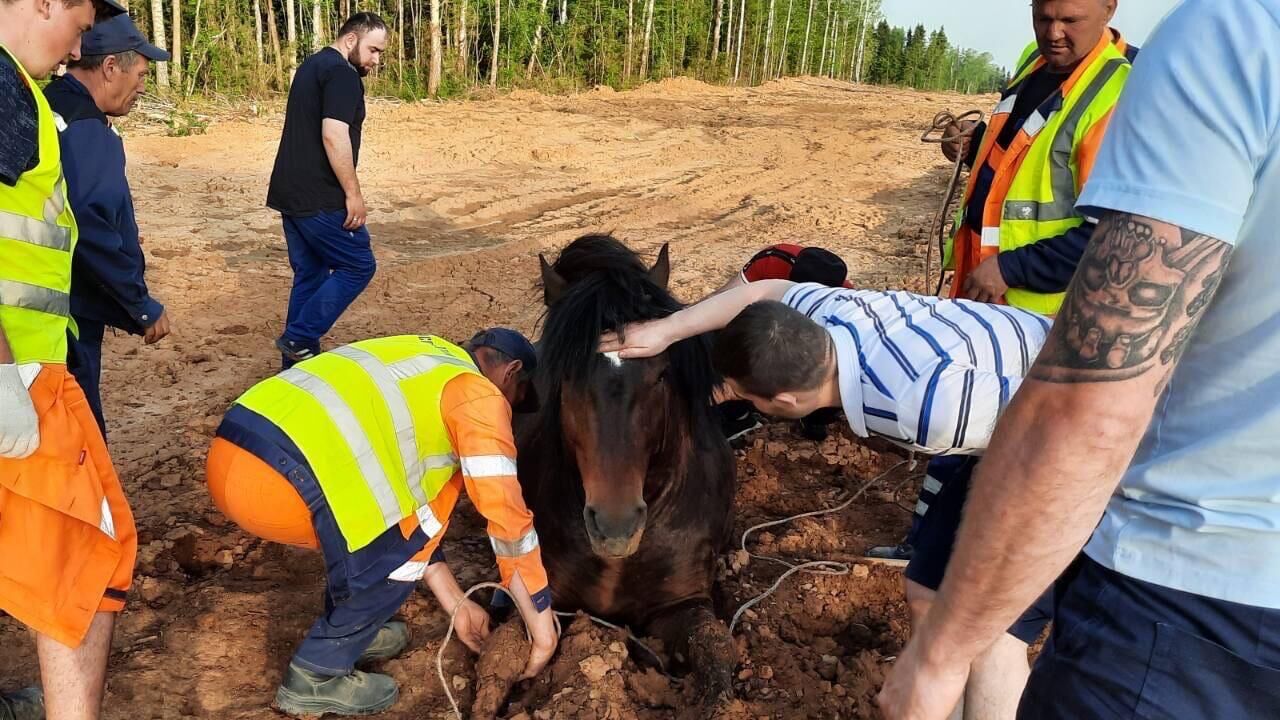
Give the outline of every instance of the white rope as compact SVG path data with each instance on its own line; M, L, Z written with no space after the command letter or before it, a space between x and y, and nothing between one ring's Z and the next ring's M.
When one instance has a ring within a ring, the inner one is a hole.
M874 485L897 469L909 463L911 471L917 466L914 453L907 459L899 462L867 482L845 501L838 506L802 513L781 519L758 524L746 530L741 537L740 547L749 557L782 565L788 568L768 589L743 603L735 613L729 626L729 630L731 637L743 613L773 594L786 579L799 572L808 572L814 574L840 576L850 574L849 564L835 561L821 560L792 563L777 557L758 555L747 550L747 540L752 533L767 528L790 523L803 518L821 516L840 512L848 507Z

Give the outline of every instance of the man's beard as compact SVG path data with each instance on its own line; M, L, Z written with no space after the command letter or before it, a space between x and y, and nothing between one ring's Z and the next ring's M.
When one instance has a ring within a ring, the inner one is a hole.
M359 56L359 45L358 45L348 52L347 59L349 64L353 66L361 77L367 77L370 71L360 63Z

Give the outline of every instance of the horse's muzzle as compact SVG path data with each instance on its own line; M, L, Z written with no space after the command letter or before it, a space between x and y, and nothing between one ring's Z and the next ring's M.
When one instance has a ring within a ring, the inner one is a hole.
M585 528L594 553L602 557L612 559L627 557L635 553L638 548L644 532L647 513L646 503L641 503L621 511L601 511L589 505L584 508L583 513Z

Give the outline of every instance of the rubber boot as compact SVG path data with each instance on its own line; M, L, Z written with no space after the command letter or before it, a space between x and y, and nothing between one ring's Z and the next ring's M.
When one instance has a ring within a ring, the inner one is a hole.
M292 716L319 716L327 713L348 716L368 715L380 712L392 706L398 698L398 686L391 676L355 671L347 675L332 677L310 672L291 663L286 672L284 680L276 693L275 705L281 711Z
M410 636L406 623L399 621L389 621L380 628L372 642L357 660L357 665L388 660L396 657L401 654L408 645L410 640Z
M45 716L43 694L40 688L31 687L9 694L0 694L0 720L44 720Z

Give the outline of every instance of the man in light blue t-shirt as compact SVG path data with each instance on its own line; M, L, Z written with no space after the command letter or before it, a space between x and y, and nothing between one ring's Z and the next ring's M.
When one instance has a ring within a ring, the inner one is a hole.
M1019 706L1019 718L1280 718L1280 237L1280 0L1186 0L1153 35L1138 59L1079 207L1100 221L1042 354L1003 417L976 475L956 550L934 608L901 656L880 697L889 719L942 720L956 701L970 664L1060 571L1055 627Z

